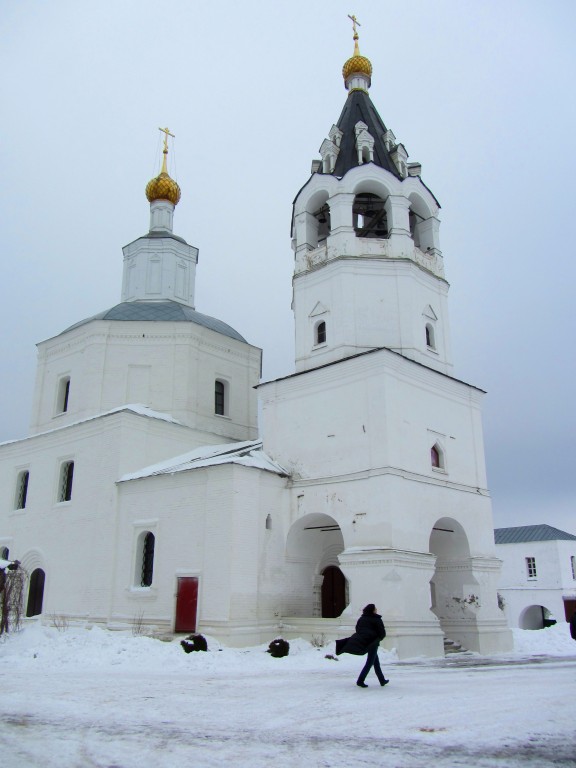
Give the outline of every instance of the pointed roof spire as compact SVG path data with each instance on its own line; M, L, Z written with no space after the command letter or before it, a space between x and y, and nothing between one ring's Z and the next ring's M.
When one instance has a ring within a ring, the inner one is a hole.
M369 59L360 54L358 42L359 37L356 26L361 26L355 15L348 15L353 25L354 52L352 57L347 60L343 66L342 73L345 83L346 90L368 90L371 84L372 65Z
M180 187L169 175L167 171L168 136L176 137L166 128L159 128L159 130L165 134L164 141L162 169L159 175L148 182L146 189L146 196L150 203L159 200L167 200L175 206L179 202L181 194Z

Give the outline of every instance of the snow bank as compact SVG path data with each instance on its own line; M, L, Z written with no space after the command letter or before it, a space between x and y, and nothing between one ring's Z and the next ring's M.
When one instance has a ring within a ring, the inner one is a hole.
M343 655L336 660L325 658L327 654L334 654L333 643L319 649L304 639L291 640L289 656L275 660L266 652L268 644L245 648L227 648L208 636L208 652L183 653L178 639L167 642L144 636L133 636L131 632L110 631L96 627L90 629L72 628L60 630L33 621L20 631L0 638L0 667L21 670L43 668L94 671L119 665L126 671L148 670L162 672L176 672L180 670L217 676L237 672L259 673L274 668L282 671L316 669L324 665L357 666L359 659ZM536 631L513 629L515 649L512 655L522 656L531 655L576 656L576 643L571 639L568 624L563 622L549 628ZM380 658L383 665L389 666L397 661L396 653L380 649Z

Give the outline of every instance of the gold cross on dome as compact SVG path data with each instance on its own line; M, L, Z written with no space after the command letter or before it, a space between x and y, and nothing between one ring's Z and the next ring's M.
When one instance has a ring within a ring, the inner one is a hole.
M163 149L164 153L168 153L168 136L175 138L175 135L171 133L167 127L165 128L159 128L159 130L165 134L164 143L164 147Z
M348 14L348 18L352 21L353 25L353 29L354 37L358 36L357 35L357 31L356 26L361 26L360 22L357 19L355 15L352 15Z

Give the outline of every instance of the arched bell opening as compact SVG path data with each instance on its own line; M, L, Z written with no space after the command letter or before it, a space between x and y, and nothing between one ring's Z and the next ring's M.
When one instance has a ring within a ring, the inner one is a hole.
M357 237L368 238L389 238L388 219L384 199L373 193L362 192L355 195L352 212L353 214L353 224Z
M331 226L330 209L328 203L324 203L318 210L313 213L313 216L317 224L317 228L316 245L319 246L323 245L330 234L331 230Z
M347 582L339 567L338 556L345 548L341 530L335 519L323 513L312 513L301 518L293 524L288 534L286 549L286 567L288 587L283 613L286 617L317 618L333 618L343 611L347 603Z
M437 237L435 224L438 224L432 213L424 201L417 194L412 194L409 198L410 203L409 214L409 220L410 234L416 247L425 252L438 247Z

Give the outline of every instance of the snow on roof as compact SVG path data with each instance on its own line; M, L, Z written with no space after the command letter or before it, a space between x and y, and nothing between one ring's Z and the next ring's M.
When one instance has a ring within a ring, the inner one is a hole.
M569 540L576 540L576 536L546 524L535 525L511 527L495 529L495 544L505 544L542 541Z
M169 414L167 414L153 410L142 404L137 403L123 405L105 412L41 432L18 439L1 442L0 446L12 444L63 430L101 418L122 412L131 412L138 415L160 420L178 425L183 426L182 422L175 419Z
M202 446L189 452L149 466L135 472L123 475L118 482L124 482L148 477L185 471L212 466L234 463L275 473L284 477L289 474L282 466L275 462L262 451L262 441L247 441L227 444Z
M4 570L5 569L10 565L11 565L12 561L8 561L4 559L0 558L0 570Z

